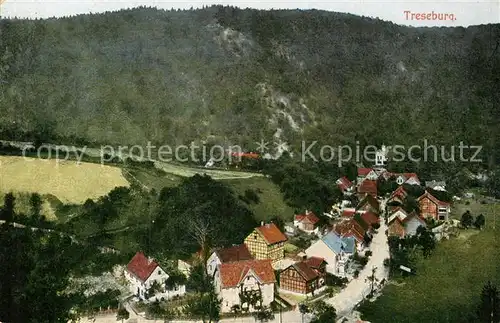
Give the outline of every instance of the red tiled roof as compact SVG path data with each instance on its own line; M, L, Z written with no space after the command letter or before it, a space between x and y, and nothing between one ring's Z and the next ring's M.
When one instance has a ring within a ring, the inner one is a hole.
M314 268L319 268L323 262L327 262L323 259L325 258L315 257L311 257L305 260L305 261L309 267Z
M407 180L411 178L416 178L418 181L418 175L415 173L403 173L403 175L406 179Z
M420 196L417 200L418 201L426 197L430 199L433 203L439 206L449 206L450 204L446 202L442 201L439 200L427 191L425 191L425 193Z
M372 168L358 168L358 176L365 176L369 174L372 170Z
M143 282L145 282L154 271L159 265L158 263L153 260L148 259L142 252L137 252L128 264L127 266L127 270Z
M353 185L353 184L348 178L344 176L345 177L340 178L337 182L338 187L339 187L342 192L352 187Z
M403 198L407 196L407 192L406 191L403 187L404 186L400 186L395 190L393 191L390 197L391 198L396 197L394 196L402 197L404 197Z
M350 217L355 216L353 215L357 212L356 211L355 209L344 209L342 212L342 216L345 217Z
M379 223L380 219L372 212L368 212L370 211L363 213L361 216L363 220L371 226L376 223Z
M305 214L295 215L295 220L301 222L307 222L312 224L316 224L320 219L312 212L306 212Z
M287 238L279 229L274 223L269 223L271 224L266 224L255 229L264 237L264 238L268 244L269 245L281 242L287 241Z
M357 241L363 241L365 232L359 223L353 219L350 219L350 220L339 223L335 226L335 232L341 236L351 236L355 237Z
M317 278L318 276L317 272L310 267L309 266L306 262L302 261L303 262L298 262L292 265L296 270L306 281L310 281Z
M242 245L239 245L227 248L217 249L216 253L222 264L223 263L232 262L245 260L249 260L253 259L253 258L245 244L240 244Z
M234 152L230 154L234 157L242 157L255 158L259 158L259 154L255 153L240 153Z
M363 180L361 184L358 188L358 192L360 193L377 194L377 182L374 180Z
M380 204L378 200L374 197L371 195L367 195L363 200L362 199L358 205L358 208L362 207L367 203L377 210L379 210Z
M251 269L254 273L259 281L264 284L272 283L276 282L274 271L272 266L272 262L269 258L264 260L250 260L227 263L220 264L219 266L222 285L223 288L229 288L238 286Z

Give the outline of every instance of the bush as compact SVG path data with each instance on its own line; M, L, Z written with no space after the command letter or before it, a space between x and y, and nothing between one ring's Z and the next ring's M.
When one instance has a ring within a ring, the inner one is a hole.
M380 227L380 223L374 223L372 226L374 230L378 230Z
M359 270L355 270L353 274L354 278L357 278L359 275L360 271Z
M383 264L385 267L389 267L390 265L390 260L391 259L388 258L384 259Z
M370 257L372 256L372 251L369 250L365 252L365 257L369 258Z

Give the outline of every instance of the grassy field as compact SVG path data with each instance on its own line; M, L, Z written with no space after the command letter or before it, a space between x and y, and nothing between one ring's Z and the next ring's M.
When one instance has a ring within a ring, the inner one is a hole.
M237 194L244 195L246 189L256 190L261 202L257 204L251 204L250 207L254 213L258 221L264 221L276 216L281 218L286 221L290 221L293 220L294 210L285 203L279 188L267 178L263 177L252 177L254 178L225 180L224 182L231 186Z
M42 195L51 194L57 197L61 202L71 204L76 203L80 204L89 198L97 198L106 194L114 188L118 186L129 186L129 183L122 174L120 168L90 163L84 163L78 164L73 161L61 161L18 157L16 156L0 156L0 192L36 192Z
M398 285L392 284L385 288L382 296L373 303L368 303L361 308L365 319L375 323L386 323L390 322L399 323L428 322L451 323L470 322L470 315L473 314L477 305L482 287L489 279L498 285L500 284L500 273L497 268L500 261L500 240L498 236L500 232L497 225L494 226L493 211L500 211L500 204L482 204L471 200L469 205L461 204L455 205L454 214L460 215L468 209L475 216L482 212L486 218L486 228L482 231L472 229L461 231L460 237L450 240L440 242L432 256L428 259L422 259L417 269L417 275L401 280Z

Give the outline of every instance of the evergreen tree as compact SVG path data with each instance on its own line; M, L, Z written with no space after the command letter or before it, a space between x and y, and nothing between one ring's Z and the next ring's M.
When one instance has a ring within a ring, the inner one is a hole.
M500 301L499 292L496 286L492 285L489 281L483 288L481 295L481 302L477 312L478 318L481 323L496 323L500 322Z

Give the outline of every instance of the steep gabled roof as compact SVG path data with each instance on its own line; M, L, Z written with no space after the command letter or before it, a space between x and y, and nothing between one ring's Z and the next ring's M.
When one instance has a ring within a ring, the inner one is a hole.
M435 204L439 206L449 206L450 204L446 202L441 201L439 200L427 191L425 191L417 200L419 203L422 199L427 198L430 200Z
M316 279L318 276L317 272L310 267L309 267L307 263L303 261L291 265L306 281L310 281Z
M408 194L406 191L403 186L399 186L396 190L393 191L390 197L390 198L399 197L405 198Z
M331 231L320 240L325 243L329 249L331 249L335 254L339 254L342 251L346 253L354 253L354 249L355 245L353 237L343 237L335 232L336 231Z
M318 269L324 263L326 263L325 259L320 257L310 257L305 260L308 266L314 269Z
M344 209L341 214L341 216L346 217L350 217L354 216L355 213L356 215L356 210L353 208L349 208L351 209Z
M379 210L380 204L378 200L374 197L371 195L366 195L359 203L357 207L358 209L363 207L364 205L368 204L374 208L374 209Z
M353 186L353 184L346 176L342 177L337 180L337 184L340 190L343 192L347 190Z
M222 248L215 251L221 263L233 262L237 261L248 260L254 259L253 258L245 244L240 244L242 245L239 245L227 248Z
M255 230L260 233L267 243L269 245L281 242L283 242L287 241L287 238L279 229L274 223L270 223L256 228Z
M369 174L373 169L371 168L358 168L358 176L365 176Z
M336 224L334 229L336 233L340 236L345 237L354 237L357 241L362 242L364 239L365 232L361 226L353 219L349 219L351 220L341 222L337 224Z
M362 219L371 226L372 226L375 224L380 222L380 220L378 216L372 212L368 211L361 215Z
M219 266L222 288L229 288L238 286L240 283L250 272L255 275L258 280L263 284L267 284L276 282L274 271L272 266L272 262L269 258L264 260L250 260L227 263L220 264Z
M140 281L145 282L159 265L157 262L147 257L141 252L137 252L128 264L127 267L127 271L139 279Z
M388 223L391 223L396 217L400 219L401 220L403 220L408 217L408 213L402 208L400 207L398 207L392 211L391 214L388 219ZM401 219L401 216L397 216L399 215L395 214L399 212L401 212L403 216L403 219Z
M305 214L303 214L295 215L295 220L301 222L315 224L321 220L312 212L308 211L307 210Z
M406 223L413 219L417 219L424 227L427 227L427 224L424 219L415 212L411 212L407 217L402 220L403 223Z
M358 192L361 193L365 193L377 195L377 181L373 180L369 180L365 179L366 180L363 180L358 188Z

